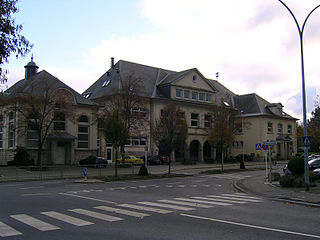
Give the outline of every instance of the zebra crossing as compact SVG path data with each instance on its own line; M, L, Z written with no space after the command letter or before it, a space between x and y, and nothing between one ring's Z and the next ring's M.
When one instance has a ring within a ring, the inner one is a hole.
M213 178L224 179L235 180L239 180L244 179L250 177L250 175L246 175L238 174L230 173L232 174L219 174L205 175L200 177L205 178Z
M68 209L63 212L52 211L40 212L40 217L37 218L26 214L20 214L10 215L10 218L42 232L61 230L62 227L54 225L41 219L41 215L46 216L48 220L49 218L78 227L83 227L93 225L95 220L100 220L112 223L125 220L125 217L130 217L142 219L149 217L154 213L159 214L168 214L177 211L191 211L199 208L206 209L217 207L227 207L236 204L250 204L262 202L263 199L242 193L226 193L226 194L199 196L187 197L179 197L171 199L162 199L151 201L139 201L135 203L116 204L112 206L102 205L93 207L90 209L79 208L73 209ZM0 237L6 237L23 235L22 231L18 229L15 229L4 222L0 220Z

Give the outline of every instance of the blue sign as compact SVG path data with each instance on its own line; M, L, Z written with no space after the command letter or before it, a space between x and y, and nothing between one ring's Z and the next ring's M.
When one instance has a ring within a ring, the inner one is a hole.
M256 144L256 150L261 150L262 148L262 147L261 143L257 143L259 144Z
M264 144L263 143L262 148L265 152L266 151L269 149L269 146Z
M302 145L305 146L311 146L312 142L312 137L310 136L303 136L302 139Z
M86 178L87 174L87 168L84 168L83 170L83 174Z

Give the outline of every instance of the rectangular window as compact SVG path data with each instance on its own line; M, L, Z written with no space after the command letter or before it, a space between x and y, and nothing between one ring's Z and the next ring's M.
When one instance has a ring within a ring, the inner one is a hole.
M198 92L194 92L193 90L192 95L192 100L197 100L198 98Z
M132 138L128 138L126 142L126 145L129 146L145 146L147 143L147 138L145 137L130 137Z
M78 148L89 148L89 126L79 125L78 128Z
M176 89L176 96L177 98L181 98L182 96L182 90L180 89Z
M273 124L270 122L268 122L267 129L268 134L269 133L273 133Z
M292 125L288 125L288 134L292 134Z
M54 115L54 130L65 130L65 114L61 112L55 112Z
M135 107L137 108L131 108L130 111L131 115L138 118L143 117L144 119L147 115L147 110L145 108L141 108Z
M206 94L206 100L207 102L211 102L212 100L212 95L210 94Z
M28 130L27 133L27 148L38 148L39 139L38 132L35 130Z
M204 120L204 127L207 128L211 128L212 116L207 114L206 113Z
M278 123L278 133L282 133L283 131L283 125L280 123Z
M132 138L132 145L136 145L135 146L139 145L139 138Z
M190 91L184 91L184 98L189 99L190 97Z
M9 129L8 144L9 148L13 148L15 145L15 126L14 122L10 122L9 125Z
M200 101L204 101L205 95L204 93L199 93L199 99Z
M194 127L198 127L198 118L199 114L193 113L191 113L191 126Z
M147 139L143 137L144 138L140 138L140 144L141 146L145 146L146 144Z

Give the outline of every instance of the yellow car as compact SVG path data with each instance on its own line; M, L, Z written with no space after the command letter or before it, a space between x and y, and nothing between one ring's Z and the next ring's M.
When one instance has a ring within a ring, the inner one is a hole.
M129 156L125 156L124 161L125 164L142 164L144 163L143 159L139 158L136 157L132 155L127 155ZM122 163L122 158L119 158L116 160L120 163Z

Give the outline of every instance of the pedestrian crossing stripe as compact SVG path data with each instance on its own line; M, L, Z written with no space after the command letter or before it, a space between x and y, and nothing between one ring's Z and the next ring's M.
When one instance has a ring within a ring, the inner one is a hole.
M224 196L212 195L208 195L208 197L212 197L224 199L237 200L241 200L241 197L230 197ZM250 199L246 199L245 201L250 202L261 202L261 200Z
M145 217L150 216L149 214L141 213L127 210L110 207L104 206L99 206L97 207L93 207L96 209L107 211L120 214L136 217L142 218Z
M19 235L22 235L22 233L16 230L2 222L0 222L0 237L7 237Z
M211 208L214 206L208 205L197 203L186 202L171 200L157 200L160 202L175 204L189 206L193 207L206 208Z
M225 206L229 206L232 204L220 202L209 201L201 200L194 199L184 198L174 198L177 200L186 201L198 203L210 204L214 205Z
M229 203L234 203L243 204L248 202L242 201L238 200L240 201L225 199L221 199L213 197L191 197L193 198L202 200L215 201Z
M247 199L263 200L261 198L244 195L234 194L222 194L220 195L232 197L237 197Z
M94 223L77 218L73 217L60 213L54 211L50 211L48 212L41 212L41 214L45 215L70 224L77 226L85 226L94 224Z
M70 209L69 211L73 212L87 216L101 220L112 222L117 221L124 220L124 219L117 217L112 216L104 214L103 214L96 212L83 209Z
M35 228L41 231L48 231L61 229L58 227L53 225L42 221L33 217L29 216L25 214L18 214L9 216L25 224Z
M145 201L141 202L137 202L140 204L150 206L160 207L172 209L185 211L196 210L193 208L183 207L181 206L166 204L152 202L148 202Z
M122 207L134 209L139 210L143 210L145 211L158 213L163 214L172 213L172 211L168 210L161 209L149 207L136 205L132 204L120 204L116 206Z

